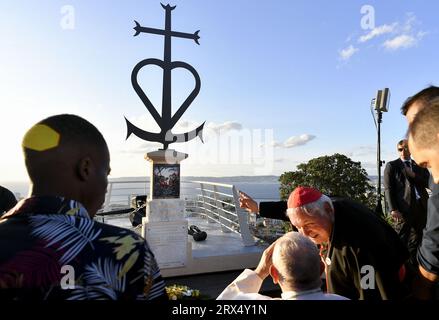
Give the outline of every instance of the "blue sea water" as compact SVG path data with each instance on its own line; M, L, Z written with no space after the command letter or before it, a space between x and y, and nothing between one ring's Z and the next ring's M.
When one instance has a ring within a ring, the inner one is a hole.
M232 179L230 180L221 181L221 183L232 184L238 189L246 193L252 197L257 201L276 201L280 200L279 189L280 184L271 180L266 182L261 181L255 182L245 182L239 181L237 182ZM149 188L148 181L145 181L144 185L138 184L130 186L128 183L122 190L117 190L113 191L113 195L116 196L126 197L126 194L149 194ZM0 182L0 184L15 193L17 198L19 199L27 196L29 187L29 182L5 182ZM181 198L190 198L195 196L201 192L195 188L200 186L183 180L181 186ZM112 181L117 181L124 180L123 178L109 180ZM204 177L202 181L209 181L209 177ZM135 180L141 181L142 177Z

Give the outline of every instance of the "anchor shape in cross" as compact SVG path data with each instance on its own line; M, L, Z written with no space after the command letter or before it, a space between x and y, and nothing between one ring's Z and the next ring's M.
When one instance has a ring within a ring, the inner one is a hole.
M172 129L199 93L201 84L200 78L196 70L190 65L181 61L171 61L171 41L172 37L184 38L194 40L198 45L199 35L198 37L199 30L193 34L171 31L171 12L176 6L165 5L161 4L166 13L164 30L146 27L141 26L136 20L134 29L136 32L134 36L144 33L163 35L165 40L164 47L164 59L162 60L151 58L140 61L134 68L131 75L131 81L134 89L160 128L160 133L154 133L145 131L137 127L125 118L127 125L127 133L126 140L132 134L144 140L162 143L164 148L167 149L169 144L177 142L187 142L199 136L203 143L202 132L205 123L192 131L180 134L172 134ZM139 71L147 65L155 65L163 69L162 109L162 115L159 114L140 86L137 79ZM195 87L179 108L174 115L171 115L172 106L171 105L171 78L172 69L180 68L188 70L195 77Z

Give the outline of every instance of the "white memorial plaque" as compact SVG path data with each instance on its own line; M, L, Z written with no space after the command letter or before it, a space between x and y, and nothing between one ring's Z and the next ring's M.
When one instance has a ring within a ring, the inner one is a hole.
M144 225L144 236L154 254L160 269L168 268L183 267L187 264L187 252L188 248L187 233L187 229L188 225L186 220L179 220L181 221L165 222L149 222Z

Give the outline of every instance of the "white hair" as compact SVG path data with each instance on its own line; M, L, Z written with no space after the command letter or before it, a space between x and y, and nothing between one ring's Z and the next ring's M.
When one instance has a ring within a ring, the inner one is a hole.
M316 245L309 239L305 236L297 232L289 232L277 240L273 253L272 259L274 267L278 270L279 276L279 281L289 285L293 290L309 290L319 288L321 284L320 273L320 256Z
M325 209L325 203L328 203L333 211L334 211L334 209L332 201L329 197L323 194L322 195L318 200L317 200L311 203L306 204L295 208L291 208L287 210L287 217L290 213L298 211L302 211L303 212L309 216L314 217L319 215L322 216L328 216ZM333 221L333 216L331 216L331 220ZM291 210L293 211L289 212Z

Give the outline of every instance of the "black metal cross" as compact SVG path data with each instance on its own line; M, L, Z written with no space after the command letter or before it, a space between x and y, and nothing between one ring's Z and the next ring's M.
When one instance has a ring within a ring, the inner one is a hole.
M202 141L202 132L204 123L193 131L182 134L172 134L172 129L198 94L200 90L200 79L198 74L194 68L185 62L177 61L171 61L171 41L172 37L192 39L199 45L199 30L193 34L171 31L171 11L175 9L175 6L165 5L161 4L166 11L165 24L165 29L160 29L145 27L141 26L136 20L135 32L134 36L144 33L163 35L165 40L164 47L164 60L152 59L146 59L140 62L134 67L131 78L134 89L141 99L161 129L161 133L153 133L142 130L132 124L126 119L128 130L127 139L132 132L141 139L163 143L165 150L172 142L185 142L199 136ZM153 64L163 68L162 114L159 114L139 85L137 79L138 73L142 67ZM171 115L172 108L171 95L171 78L172 70L176 68L181 68L186 69L193 74L195 81L195 87L174 115Z

